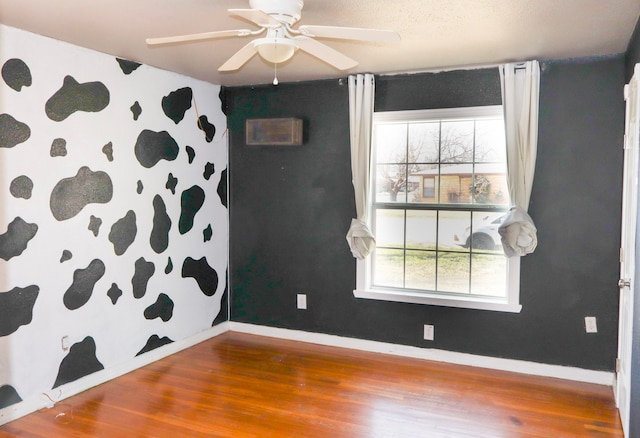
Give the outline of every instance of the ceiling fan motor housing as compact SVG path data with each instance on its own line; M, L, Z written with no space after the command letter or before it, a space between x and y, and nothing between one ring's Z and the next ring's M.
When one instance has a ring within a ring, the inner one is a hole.
M301 19L301 12L304 4L303 0L250 0L250 8L260 10L271 16L280 22L292 25Z

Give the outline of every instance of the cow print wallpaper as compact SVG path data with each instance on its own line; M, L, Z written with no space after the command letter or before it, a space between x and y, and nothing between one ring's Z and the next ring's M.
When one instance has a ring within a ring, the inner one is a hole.
M226 119L221 109L220 87L0 25L0 366L0 410L45 393L55 399L55 388L102 370L122 364L166 344L187 339L227 319L227 250L228 244Z

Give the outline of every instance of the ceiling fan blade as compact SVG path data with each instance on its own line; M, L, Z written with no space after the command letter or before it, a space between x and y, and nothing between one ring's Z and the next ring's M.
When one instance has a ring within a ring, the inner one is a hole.
M221 72L238 70L240 68L254 56L257 52L252 40L240 49L232 56L221 66L217 70Z
M148 45L158 45L176 43L200 41L204 40L237 36L247 36L252 34L252 31L245 29L239 29L237 30L231 30L207 32L194 34L174 36L169 37L149 38L145 39Z
M358 63L354 60L326 45L306 36L298 36L293 38L300 49L329 64L340 70L346 70L355 67Z
M283 24L271 16L261 10L255 9L229 9L228 12L233 16L237 16L244 19L252 22L260 26L280 26Z
M400 42L400 36L397 32L390 30L358 28L330 26L301 25L298 29L303 35L313 37L358 40L364 41L386 43L396 43Z

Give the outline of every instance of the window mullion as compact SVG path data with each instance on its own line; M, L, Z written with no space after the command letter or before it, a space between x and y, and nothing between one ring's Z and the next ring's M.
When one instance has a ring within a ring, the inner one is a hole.
M472 152L472 175L471 184L472 202L475 207L476 203L476 136L476 126L477 122L474 118L473 125ZM469 254L468 267L469 271L468 286L468 293L471 294L472 288L472 279L473 257L473 249L472 245L469 249ZM470 213L470 223L471 237L473 234L473 225L474 213L472 210Z
M404 237L403 244L403 287L406 288L407 270L407 209L404 210L403 225L404 229L403 236Z
M434 278L435 290L438 291L439 289L439 252L440 252L439 247L439 236L440 214L439 209L436 213L436 232L435 255L435 280Z
M439 291L439 279L440 259L439 255L440 251L439 249L440 221L440 207L436 212L436 222L435 263L435 277L434 282L436 291ZM441 168L442 150L442 121L439 121L438 126L438 179L437 190L438 192L437 197L438 205L442 204L441 196L442 186L441 188L442 180Z
M404 194L405 204L409 203L408 202L408 194L409 174L408 170L409 154L409 126L408 122L405 131L405 145L404 180ZM407 208L404 209L403 224L404 229L403 232L403 287L407 288L406 287L407 275Z

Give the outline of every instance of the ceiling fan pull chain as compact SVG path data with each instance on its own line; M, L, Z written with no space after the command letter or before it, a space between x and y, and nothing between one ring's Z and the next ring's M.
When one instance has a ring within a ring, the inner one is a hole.
M273 85L276 86L280 83L279 82L277 78L277 63L274 63L274 76ZM276 54L277 52L277 42L276 44Z

